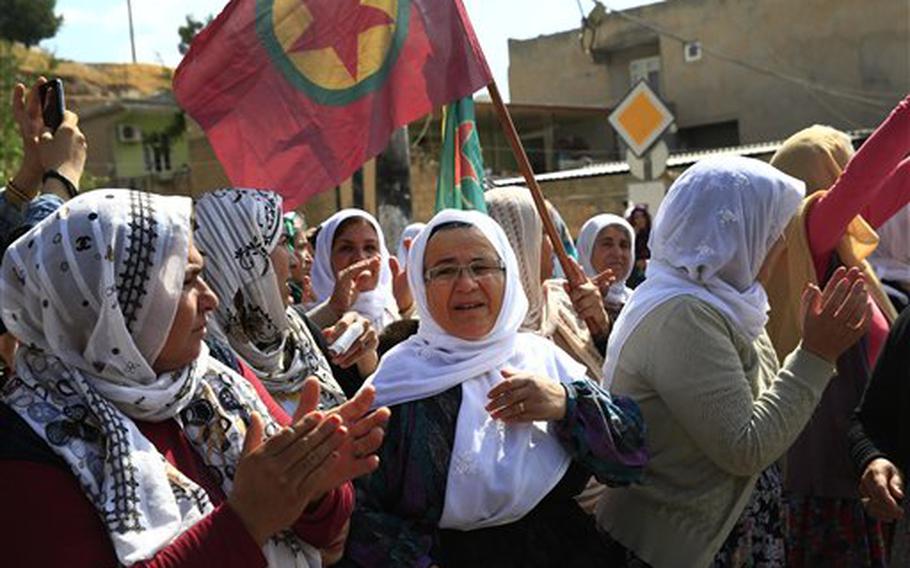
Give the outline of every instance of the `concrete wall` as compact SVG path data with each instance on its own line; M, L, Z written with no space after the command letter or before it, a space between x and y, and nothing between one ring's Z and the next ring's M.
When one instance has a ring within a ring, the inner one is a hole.
M678 126L683 128L737 119L742 144L785 138L794 131L814 123L824 123L843 129L875 127L910 89L910 2L899 0L671 0L625 12L675 34L702 43L703 47L730 58L768 68L787 76L824 86L824 90L810 89L777 76L770 76L705 53L700 61L685 63L682 43L663 35L657 40L661 59L661 94L676 112ZM612 14L599 25L594 46L597 63L581 51L575 31L510 43L510 90L513 100L534 103L615 105L629 87L628 63L637 48L644 57L654 44L655 34Z
M589 64L590 59L581 50L578 29L554 35L544 36L530 40L509 40L510 65L509 70L510 102L520 103L567 105L604 106L604 89L608 82L606 68Z

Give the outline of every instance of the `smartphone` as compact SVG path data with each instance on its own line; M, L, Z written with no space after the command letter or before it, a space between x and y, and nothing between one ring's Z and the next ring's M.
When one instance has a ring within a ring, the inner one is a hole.
M45 125L53 131L57 130L62 122L65 108L64 90L62 80L58 78L54 78L39 87L39 93L41 104L43 121Z

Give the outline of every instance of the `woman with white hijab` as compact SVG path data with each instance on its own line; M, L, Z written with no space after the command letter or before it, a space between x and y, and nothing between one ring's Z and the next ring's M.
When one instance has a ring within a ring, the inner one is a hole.
M635 232L626 219L614 214L601 214L593 217L584 223L579 233L577 243L581 265L588 277L593 279L610 269L615 280L611 282L605 280L604 305L611 319L615 320L624 305L629 301L633 290L626 284L635 266Z
M373 216L365 211L354 209L345 209L334 214L321 224L316 239L315 256L312 271L312 284L319 305L308 312L311 318L318 324L325 327L334 323L343 313L352 310L366 317L379 333L390 323L408 316L413 312L413 301L404 285L404 272L393 274L389 255L381 228Z
M592 474L605 483L621 485L636 481L648 455L642 444L643 427L635 406L625 399L613 399L596 384L585 379L585 368L549 341L532 333L518 333L529 305L521 286L517 261L501 228L490 217L475 211L444 210L435 216L410 248L408 276L421 321L417 334L386 353L374 378L379 403L394 407L380 459L385 466L358 487L358 511L353 519L347 560L358 566L554 566L588 566L605 561L605 537L594 530L593 521L573 500Z
M413 242L413 240L426 225L425 223L416 222L410 224L403 230L399 240L399 244L397 249L396 256L399 266L403 269L406 267L407 263L408 250L409 242Z
M804 293L803 340L780 368L764 327L768 317L768 298L758 279L782 247L782 232L801 203L805 184L760 161L743 158L718 158L699 161L676 180L659 210L650 239L652 257L645 279L615 322L603 373L613 393L630 396L640 404L648 427L647 441L653 455L645 473L648 483L620 491L608 488L597 510L599 525L626 549L628 566L687 567L758 565L784 565L784 529L780 471L774 464L803 429L824 391L838 356L862 334L867 322L865 284L858 271L838 272L823 292L808 286Z
M338 337L346 328L359 323L364 327L357 340L343 353L333 357L329 351L324 333L296 308L290 305L290 251L283 223L281 196L273 192L247 189L222 189L205 194L197 200L195 237L199 248L206 258L204 277L220 300L209 329L209 336L222 344L226 344L247 364L289 414L296 408L303 383L310 376L318 378L321 386L321 410L337 407L359 388L365 378L375 370L378 360L376 353L377 335L365 318L353 312L346 313L337 324L325 331L327 337Z
M218 301L201 278L203 258L192 243L190 199L123 190L98 190L76 197L13 244L6 253L0 277L0 302L4 322L23 345L17 353L17 375L4 386L0 411L0 494L4 506L4 562L11 566L240 566L302 567L322 565L308 534L336 537L350 513L352 493L345 481L375 468L384 410L363 417L372 401L370 394L329 417L315 411L319 383L310 380L294 426L255 378L243 378L211 358L203 342L207 317Z

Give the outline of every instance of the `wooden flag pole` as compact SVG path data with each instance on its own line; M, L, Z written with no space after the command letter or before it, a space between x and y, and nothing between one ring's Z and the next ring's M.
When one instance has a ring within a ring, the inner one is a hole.
M539 215L543 223L544 231L549 237L558 260L571 286L575 287L583 284L576 276L576 271L572 266L560 236L549 214L543 194L537 181L510 114L494 80L486 86L504 132L508 140L521 173L527 184ZM592 322L585 320L590 331L594 332L596 328Z

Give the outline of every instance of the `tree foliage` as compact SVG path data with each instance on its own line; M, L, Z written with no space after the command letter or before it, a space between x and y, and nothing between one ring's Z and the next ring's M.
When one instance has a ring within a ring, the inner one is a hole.
M29 47L36 45L41 41L52 37L56 34L63 21L63 17L55 14L56 0L0 0L0 38L14 42L19 42Z
M210 15L203 21L196 20L192 15L186 15L186 25L178 27L178 34L180 38L180 42L178 45L178 49L181 55L185 55L189 49L190 44L197 34L206 26L212 22L212 16Z

